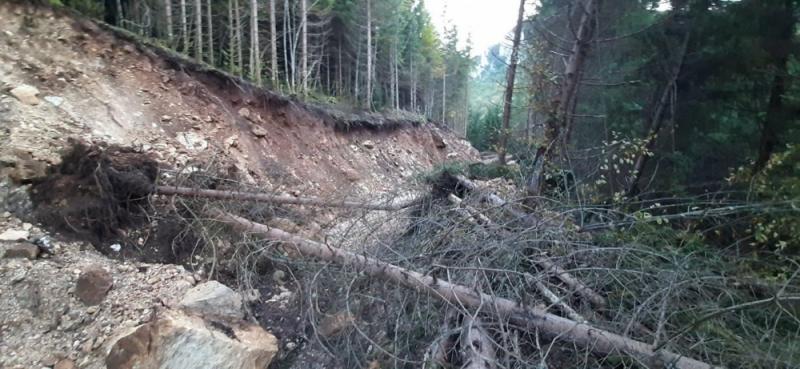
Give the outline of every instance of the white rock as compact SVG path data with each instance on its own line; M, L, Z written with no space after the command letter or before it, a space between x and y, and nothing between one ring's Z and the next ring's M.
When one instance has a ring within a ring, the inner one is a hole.
M22 226L23 230L28 231L30 231L32 228L32 224L30 223L23 223Z
M166 312L155 321L133 328L122 334L110 344L111 348L105 360L106 367L119 369L150 368L176 369L181 368L204 369L262 369L267 367L278 352L278 340L259 326L244 322L238 322L230 326L224 326L220 324L210 325L198 317L190 316L176 312Z
M13 230L9 229L0 234L0 241L20 241L27 240L30 234L27 230Z
M176 138L179 143L189 150L196 151L202 151L208 148L208 142L200 134L193 132L178 132Z
M39 94L39 90L32 86L23 84L11 90L10 93L19 100L23 103L30 105L38 105L40 101L37 96Z
M110 245L110 249L114 251L115 252L120 252L121 250L121 245L117 243L115 244Z
M209 281L198 285L186 292L179 304L182 309L187 312L193 314L210 317L215 317L236 320L241 320L244 316L242 306L242 297L237 293L228 287L216 281Z
M51 104L56 107L58 107L63 104L64 100L64 98L57 96L45 96L44 99L45 100Z

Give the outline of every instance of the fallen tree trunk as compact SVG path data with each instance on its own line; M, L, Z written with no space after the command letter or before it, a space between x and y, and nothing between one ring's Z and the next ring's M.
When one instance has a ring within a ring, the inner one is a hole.
M461 285L454 284L388 263L327 245L298 237L278 229L261 224L215 209L210 214L218 220L231 225L239 231L255 233L267 239L286 243L286 247L305 257L312 257L346 266L353 267L370 276L376 277L432 295L457 306L463 306L475 309L488 309L484 313L494 314L498 319L512 322L522 329L532 331L537 330L555 339L561 339L586 348L598 354L607 354L620 353L630 355L648 363L660 362L681 369L710 369L714 366L668 351L655 351L652 345L638 341L582 323L548 313L541 309L521 305L514 301L480 292Z
M264 202L282 204L307 205L311 206L344 208L389 211L395 211L404 209L419 203L418 199L409 202L398 204L378 204L347 201L328 200L312 197L298 197L283 195L276 195L261 193L256 193L222 190L200 189L196 188L172 186L155 186L155 192L162 195L174 195L192 197L210 198L224 200L234 200Z

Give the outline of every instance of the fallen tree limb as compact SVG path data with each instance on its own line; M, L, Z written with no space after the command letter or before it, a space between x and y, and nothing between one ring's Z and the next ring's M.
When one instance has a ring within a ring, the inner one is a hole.
M328 200L312 197L296 197L292 196L222 190L200 189L196 188L172 186L155 186L155 192L162 195L172 195L192 197L210 198L224 200L234 200L264 202L280 204L306 205L310 206L344 208L389 211L395 211L404 209L419 203L418 199L409 202L398 204L377 204L352 201L346 201Z
M526 219L527 214L512 207L508 202L492 192L482 191L478 185L461 174L454 177L460 186L469 191L480 195L482 200L493 206L503 209L519 219Z
M239 231L257 234L270 240L284 242L286 247L305 257L311 257L355 268L367 275L380 278L418 291L427 293L457 306L463 306L475 309L487 309L482 312L492 314L501 320L509 321L528 331L538 330L551 338L564 340L586 348L598 354L610 354L617 353L626 354L648 363L660 362L681 369L709 369L714 367L706 363L664 350L655 351L652 345L638 341L582 323L548 313L541 309L521 305L516 302L505 298L489 295L464 286L451 283L385 262L292 235L286 232L227 213L216 210L210 213L217 220L229 224Z

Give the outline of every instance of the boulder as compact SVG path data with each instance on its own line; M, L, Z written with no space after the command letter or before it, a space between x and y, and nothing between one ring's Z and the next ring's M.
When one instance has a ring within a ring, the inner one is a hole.
M278 340L259 326L244 322L228 325L220 323L209 323L199 317L187 315L176 311L166 311L155 320L132 329L120 335L112 344L105 361L107 368L122 369L181 369L185 368L200 369L263 369L267 367L278 352Z
M99 267L90 267L82 272L78 278L75 291L76 297L85 304L89 306L100 304L113 286L113 279L109 272Z
M32 105L38 105L40 102L37 96L39 94L39 90L32 86L23 84L12 89L10 93L20 101L25 104Z
M179 304L179 305L185 312L211 318L220 318L231 321L240 320L244 317L242 306L242 297L237 293L228 287L216 281L209 281L198 285L186 292Z
M14 243L10 243L5 247L5 251L3 255L6 258L26 258L31 260L36 259L39 254L39 249L36 245L26 242L16 242Z
M12 242L19 241L25 241L30 236L30 232L22 229L17 230L13 229L8 229L0 234L0 241L8 241Z

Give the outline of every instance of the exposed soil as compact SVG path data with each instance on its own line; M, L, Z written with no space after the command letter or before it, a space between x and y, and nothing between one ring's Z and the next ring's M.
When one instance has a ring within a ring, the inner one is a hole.
M325 107L308 105L253 86L233 76L190 61L169 52L141 44L131 37L61 11L0 1L0 231L22 228L24 222L36 223L30 242L47 235L58 249L35 260L0 259L0 295L14 297L0 302L0 367L42 367L67 357L83 368L102 367L103 346L113 331L145 321L157 306L168 305L208 272L209 261L202 256L203 240L189 229L187 207L163 197L150 196L153 184L183 180L195 186L257 189L273 193L376 201L416 195L421 174L446 161L477 160L477 151L448 131L398 115L339 112ZM276 365L297 368L320 359L324 354L305 347L306 329L301 320L301 302L289 277L279 283L272 275L280 268L267 261L257 268L258 276L241 290L256 288L251 297L251 317L276 334L283 350ZM335 238L368 222L374 215L344 211L252 204L236 208L261 221L278 221L311 238ZM71 296L76 270L97 264L114 274L114 288L102 306L89 312ZM10 90L27 84L39 91L34 104L10 95ZM240 278L234 268L219 267L214 277L235 288ZM31 346L26 337L36 337L41 343ZM25 291L39 291L29 297Z

